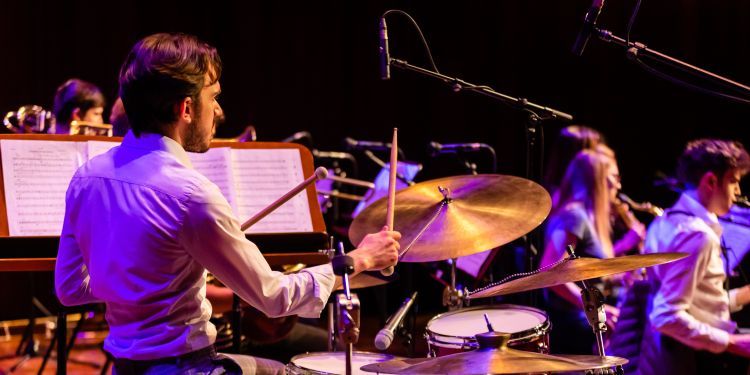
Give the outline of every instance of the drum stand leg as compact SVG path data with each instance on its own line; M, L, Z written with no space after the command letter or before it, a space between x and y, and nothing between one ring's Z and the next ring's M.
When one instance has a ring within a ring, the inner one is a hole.
M457 259L455 258L450 259L451 269L451 273L450 286L445 289L443 293L443 305L447 307L451 311L462 308L464 304L465 291L456 289L456 267Z
M360 307L360 303L357 295L350 292L350 288L348 275L354 271L354 263L352 258L344 255L343 248L343 243L339 243L338 255L332 259L332 263L334 274L342 276L344 293L337 295L337 322L338 334L342 343L346 344L346 375L352 375L352 362L353 344L357 342L359 337Z

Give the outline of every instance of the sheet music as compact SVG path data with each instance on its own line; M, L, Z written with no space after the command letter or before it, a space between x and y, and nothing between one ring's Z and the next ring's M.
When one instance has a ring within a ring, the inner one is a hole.
M229 203L236 216L239 212L236 204L236 198L234 192L234 185L232 175L232 153L229 147L210 148L206 153L196 153L188 152L188 155L195 169L202 174L219 187L220 190Z
M238 208L238 219L242 223L279 198L304 180L300 152L296 149L232 149L233 171L234 183ZM269 215L248 229L247 233L311 232L313 228L306 192L303 191Z
M485 262L492 252L492 250L481 252L470 255L457 258L456 267L462 270L468 274L476 278L478 277L482 267Z
M0 140L0 147L2 154L2 163L9 232L10 236L58 236L61 232L65 208L65 194L71 178L84 159L82 144L75 142L16 140Z
M86 141L86 152L87 160L89 160L96 156L100 155L105 153L114 147L120 145L120 142L102 141Z

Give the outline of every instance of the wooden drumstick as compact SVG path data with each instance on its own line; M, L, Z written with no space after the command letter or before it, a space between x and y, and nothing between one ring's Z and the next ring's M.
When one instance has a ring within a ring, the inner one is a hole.
M396 183L398 155L397 133L398 129L394 128L393 133L393 137L391 145L390 166L389 183L387 207L386 224L389 230L394 231L395 203ZM394 266L390 266L385 269L381 270L381 274L385 276L389 276L393 274L394 270Z
M322 180L326 178L328 174L328 170L323 167L319 167L315 170L314 174L271 204L256 214L251 218L241 225L241 229L243 232L256 223L274 211L283 204L285 203L312 184L319 180Z

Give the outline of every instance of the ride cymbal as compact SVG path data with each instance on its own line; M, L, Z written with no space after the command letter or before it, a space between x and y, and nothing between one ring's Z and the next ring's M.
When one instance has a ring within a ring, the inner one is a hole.
M427 262L456 258L492 249L514 240L527 233L542 223L550 211L551 199L546 190L532 181L517 177L502 175L476 175L451 177L422 182L400 191L396 195L394 229L402 233L400 262ZM355 218L349 230L349 236L353 244L358 244L366 234L378 232L385 225L387 199L383 198L369 206Z

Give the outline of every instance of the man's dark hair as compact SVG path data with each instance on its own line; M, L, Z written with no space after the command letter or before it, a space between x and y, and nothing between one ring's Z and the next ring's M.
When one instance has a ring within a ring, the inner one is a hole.
M219 56L215 48L193 36L179 33L159 33L147 37L138 42L129 53L120 71L119 78L119 94L122 99L132 130L137 137L143 132L164 134L165 126L177 120L177 115L174 106L185 98L190 97L199 105L199 93L206 84L205 77L208 73L211 84L218 81L221 74L222 66Z
M732 169L738 169L743 173L747 172L750 168L750 157L741 143L733 141L728 141L712 139L700 139L688 143L683 153L678 162L677 172L679 180L688 188L693 188L697 186L704 175L709 172L713 172L718 178L722 178L726 172Z
M54 98L53 111L58 123L68 125L72 120L72 114L74 109L78 108L82 118L90 108L105 107L105 99L99 88L94 84L78 79L74 78L67 81L58 87Z

